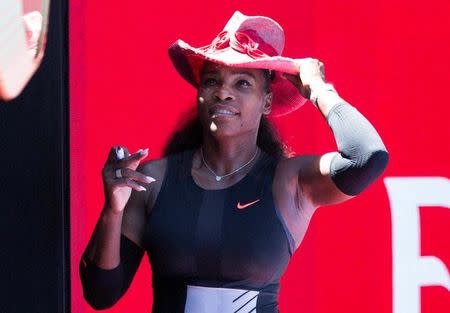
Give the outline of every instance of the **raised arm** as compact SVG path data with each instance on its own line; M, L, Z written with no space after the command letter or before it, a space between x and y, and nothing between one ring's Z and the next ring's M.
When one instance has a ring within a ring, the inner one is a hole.
M128 288L144 254L142 247L142 235L145 222L145 210L149 192L141 184L148 186L154 179L141 173L141 169L137 168L141 160L147 156L147 151L141 150L131 156L126 149L116 147L112 149L102 172L105 195L105 204L92 236L80 262L80 274L85 298L94 309L103 309L112 306L125 292Z
M286 169L297 173L298 188L312 207L342 202L360 193L376 179L384 170L388 162L388 153L379 135L367 119L352 106L340 97L332 86L325 82L322 63L314 59L299 59L298 63L300 68L300 76L286 76L300 91L304 97L309 98L317 107L325 118L333 133L338 147L338 152L327 153L321 156L300 156L286 160Z

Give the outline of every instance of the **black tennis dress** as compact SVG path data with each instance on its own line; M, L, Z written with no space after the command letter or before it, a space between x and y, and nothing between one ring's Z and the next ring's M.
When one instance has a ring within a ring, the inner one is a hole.
M229 188L218 190L206 190L198 186L192 178L191 171L194 150L185 152L168 157L167 169L158 198L148 218L144 236L144 243L152 267L154 296L153 313L278 313L278 295L280 279L286 268L294 249L294 241L273 201L272 188L276 159L263 152L249 173L240 181Z

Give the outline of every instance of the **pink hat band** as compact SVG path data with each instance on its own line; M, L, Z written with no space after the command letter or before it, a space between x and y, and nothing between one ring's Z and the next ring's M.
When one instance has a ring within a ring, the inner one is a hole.
M198 48L205 51L205 53L213 53L227 48L231 48L238 52L247 54L249 56L254 59L262 58L267 57L274 56L278 55L275 49L270 45L266 43L260 38L259 38L258 42L253 40L250 36L243 32L239 32L231 33L225 30L220 33L217 36L210 45L204 47ZM254 36L258 36L258 34L254 32Z

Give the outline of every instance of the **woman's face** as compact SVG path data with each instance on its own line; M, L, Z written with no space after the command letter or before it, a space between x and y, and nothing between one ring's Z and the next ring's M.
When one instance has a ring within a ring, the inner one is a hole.
M270 107L272 98L272 94L265 89L266 84L263 70L256 69L236 68L228 67L212 63L206 63L201 74L200 85L198 89L198 110L200 119L205 128L209 128L212 122L217 126L217 130L213 133L218 136L233 136L248 133L257 133L261 116L270 112Z

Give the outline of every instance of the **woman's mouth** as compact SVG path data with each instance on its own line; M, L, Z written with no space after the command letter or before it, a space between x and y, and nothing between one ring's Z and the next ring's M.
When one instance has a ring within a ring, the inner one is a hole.
M235 109L231 107L214 107L209 110L209 111L211 118L215 119L216 118L225 117L223 118L233 117L239 115L239 112Z
M222 116L234 116L238 114L230 111L222 110L218 110L220 111L217 111L211 115L212 118L216 118Z

